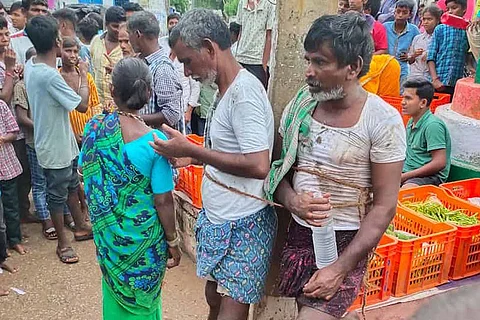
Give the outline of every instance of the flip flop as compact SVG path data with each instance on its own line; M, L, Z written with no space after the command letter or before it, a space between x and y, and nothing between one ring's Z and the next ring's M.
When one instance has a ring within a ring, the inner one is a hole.
M53 227L51 227L43 231L43 234L46 239L49 240L56 240L58 239L58 235L56 233L56 229Z
M93 239L93 232L90 233L85 235L79 236L74 236L75 240L75 241L79 242L86 241Z
M79 257L71 247L68 247L61 249L57 247L56 253L62 263L69 264L73 264L78 262L79 261Z
M69 222L71 223L65 223L65 227L69 229L70 231L75 232L76 230L76 226L74 221Z

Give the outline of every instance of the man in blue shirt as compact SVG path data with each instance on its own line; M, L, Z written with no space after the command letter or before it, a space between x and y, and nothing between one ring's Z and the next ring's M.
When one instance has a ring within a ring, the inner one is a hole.
M407 21L411 17L414 6L412 2L407 0L400 0L396 3L395 12L395 21L383 23L387 31L388 45L388 53L396 58L400 62L401 68L401 75L400 80L402 84L409 72L408 61L408 52L414 38L416 36L420 33L418 28Z
M459 29L445 24L440 24L434 31L428 51L427 57L428 65L433 84L436 91L444 93L453 94L457 80L463 77L465 63L469 45L466 30ZM465 14L467 8L467 4L466 0L447 0L446 4L449 14L456 16L461 17Z

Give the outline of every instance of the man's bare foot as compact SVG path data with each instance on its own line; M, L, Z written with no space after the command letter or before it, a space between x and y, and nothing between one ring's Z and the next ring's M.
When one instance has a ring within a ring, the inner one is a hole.
M17 273L18 271L18 269L14 267L11 266L5 262L4 262L0 264L0 268L3 269L8 272L14 274L12 273Z
M12 249L21 255L25 255L27 252L27 250L22 246L24 245L19 244L15 244L17 245L12 246Z
M0 297L4 296L8 296L9 295L9 291L5 289L0 288Z

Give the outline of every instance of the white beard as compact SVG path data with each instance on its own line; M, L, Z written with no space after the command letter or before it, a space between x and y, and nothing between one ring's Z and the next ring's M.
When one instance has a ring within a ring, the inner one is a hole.
M317 101L318 102L324 102L343 99L345 96L344 89L342 86L338 86L334 88L327 92L321 92L311 93L313 99Z
M202 84L207 85L211 85L216 82L217 76L217 72L214 70L209 70L207 74L205 79L199 80Z

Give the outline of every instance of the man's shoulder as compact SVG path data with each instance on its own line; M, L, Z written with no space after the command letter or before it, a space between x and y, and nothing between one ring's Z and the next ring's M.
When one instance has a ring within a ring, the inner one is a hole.
M366 107L368 107L367 111L372 111L368 113L370 118L376 118L376 120L386 120L392 118L398 118L401 122L401 118L399 112L392 106L377 95L369 93L366 104Z
M22 30L20 31L15 33L10 36L11 41L12 40L14 39L18 39L22 38L27 37L27 36L24 30Z
M427 119L425 122L425 130L448 130L446 125L444 121L435 115L433 114L431 114Z

